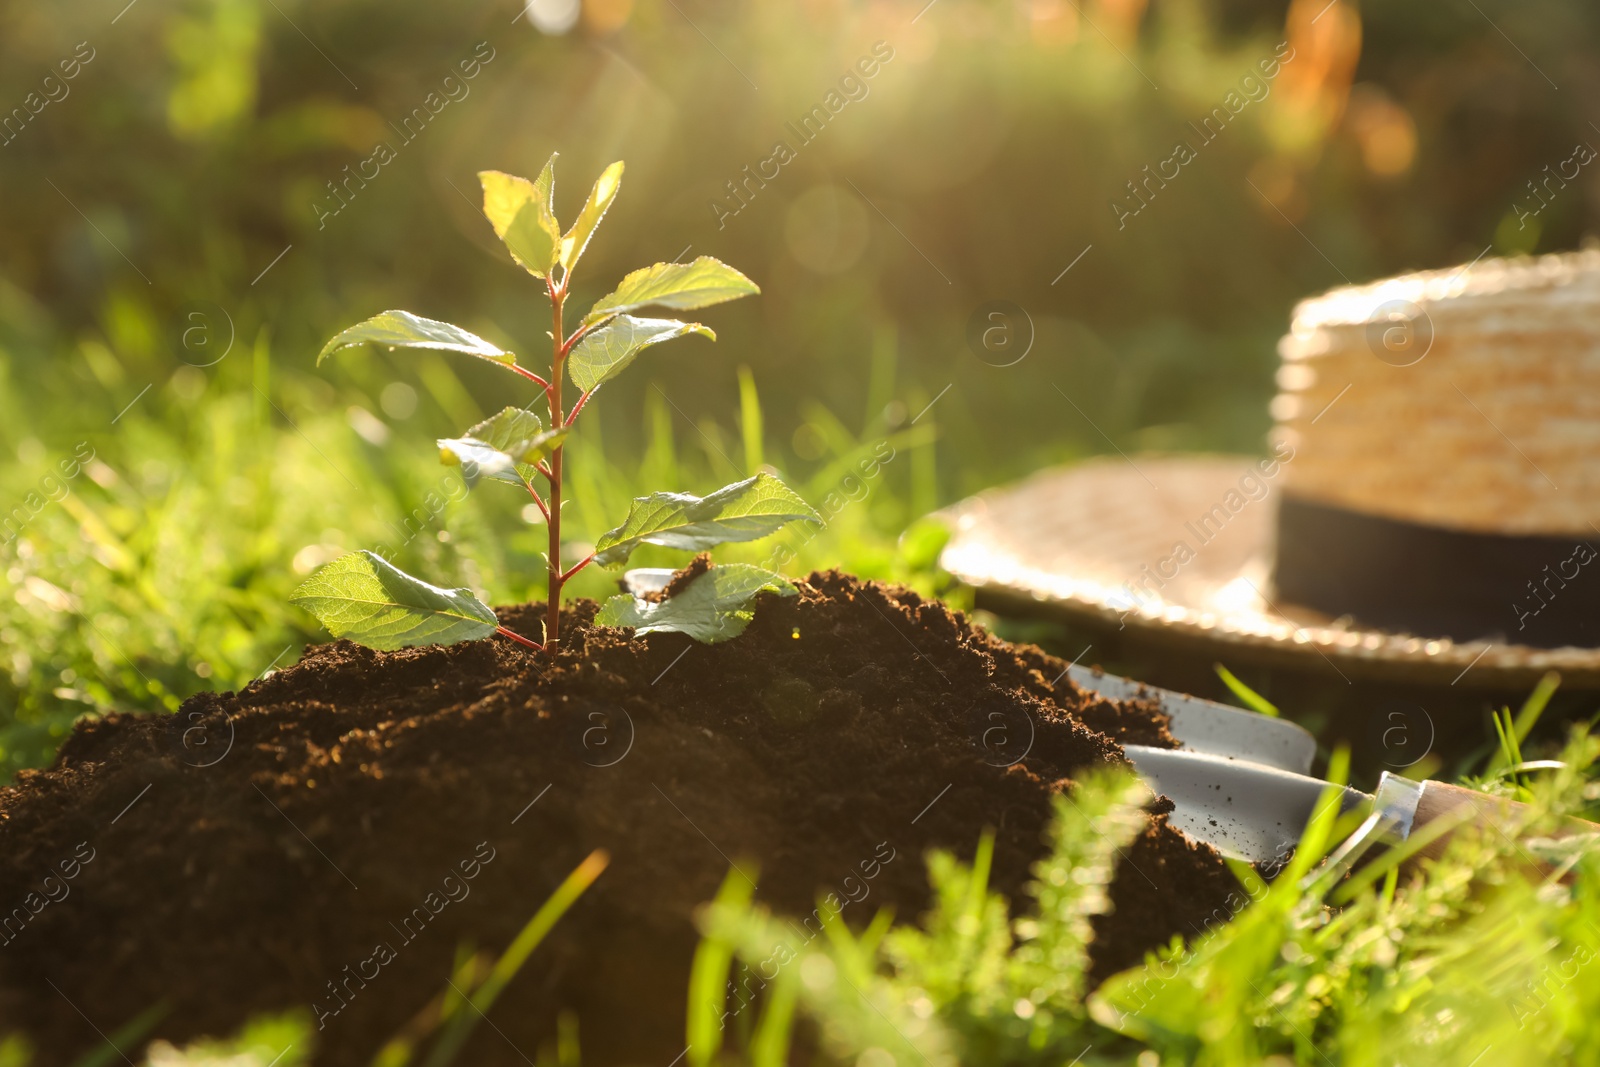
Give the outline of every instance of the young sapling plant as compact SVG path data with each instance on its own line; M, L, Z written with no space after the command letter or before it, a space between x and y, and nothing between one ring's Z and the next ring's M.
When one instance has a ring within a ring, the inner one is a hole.
M551 315L549 363L537 372L519 363L517 355L459 327L398 310L386 311L337 334L319 352L318 363L340 349L363 344L453 352L486 360L529 381L543 393L544 417L531 408L508 407L455 437L437 441L441 463L458 466L469 489L486 480L512 484L528 494L548 527L548 605L542 642L501 627L492 609L466 588L444 589L407 574L379 555L365 550L337 558L312 575L291 597L336 635L380 649L460 641L499 635L552 654L560 642L562 587L589 564L619 567L644 543L699 552L721 543L755 540L798 520L821 522L820 516L782 481L764 472L701 496L662 491L634 499L623 523L598 538L593 552L566 566L561 533L566 441L593 394L623 371L648 346L695 333L715 340L713 331L699 323L634 315L644 307L693 310L760 292L754 281L709 255L684 263L658 263L628 274L568 329L565 306L576 266L620 188L623 162L605 168L572 226L563 233L554 216L554 154L534 181L494 171L482 171L483 212L517 264L541 282ZM791 596L795 591L780 574L743 564L716 567L700 575L667 602L649 603L624 595L607 601L596 621L599 625L634 626L641 632L675 630L707 642L728 639L745 629L754 597L765 590ZM562 385L568 377L578 394L568 408Z

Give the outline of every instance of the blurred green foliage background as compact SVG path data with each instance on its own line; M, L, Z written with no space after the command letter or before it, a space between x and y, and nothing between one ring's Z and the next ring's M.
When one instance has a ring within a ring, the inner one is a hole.
M1112 449L1256 449L1269 423L1276 341L1294 301L1333 285L1507 252L1575 247L1600 207L1587 174L1543 202L1531 188L1581 143L1598 144L1600 9L1574 2L1259 0L847 0L730 4L688 0L463 0L448 5L337 0L99 0L71 5L9 3L0 13L0 463L0 652L0 763L10 769L45 761L76 714L171 707L195 688L240 685L319 635L283 598L309 569L340 551L389 543L403 566L504 599L538 596L538 539L510 498L455 493L431 443L528 394L491 366L355 352L315 372L314 353L335 330L392 306L455 322L527 352L542 343L541 295L510 262L476 208L478 169L533 173L559 149L558 212L569 218L604 163L627 159L625 185L575 287L579 306L635 266L684 255L715 254L758 280L764 295L704 314L721 339L662 348L598 399L576 446L574 538L591 538L618 520L629 494L662 488L702 492L763 464L778 468L835 518L797 561L931 583L932 544L900 533L934 506L1040 466ZM974 316L992 300L1020 307L1005 324L1027 356L1010 365L969 341ZM897 457L870 483L851 470L885 440ZM1145 182L1183 139L1197 149L1175 178ZM792 128L817 106L829 121L803 144ZM606 577L587 574L578 594L606 592ZM1212 139L1196 131L1220 107Z

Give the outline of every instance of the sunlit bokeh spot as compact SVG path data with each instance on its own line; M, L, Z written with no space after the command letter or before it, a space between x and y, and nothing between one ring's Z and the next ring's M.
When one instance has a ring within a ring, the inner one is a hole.
M865 249L869 230L867 210L850 191L831 184L822 184L809 189L791 204L786 217L785 234L788 248L795 259L810 270L825 274L841 272L854 265Z
M541 32L550 35L563 35L572 30L576 24L581 14L581 0L528 0L525 8L530 23Z

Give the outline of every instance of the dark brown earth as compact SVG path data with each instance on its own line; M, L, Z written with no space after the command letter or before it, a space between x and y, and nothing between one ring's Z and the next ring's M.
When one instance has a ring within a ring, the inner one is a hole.
M969 856L985 827L996 831L993 884L1020 906L1055 792L1085 769L1122 761L1116 738L1172 745L1158 711L1087 697L1061 676L1067 664L1030 647L1012 647L914 593L829 572L811 575L795 598L765 598L745 635L717 646L588 626L595 604L571 605L555 663L505 639L380 653L344 641L309 648L301 662L235 693L197 695L174 717L116 716L80 724L49 771L25 772L0 794L0 1020L31 1035L43 1064L67 1063L156 1003L166 1008L152 1035L177 1041L233 1031L252 1013L297 1007L320 1018L318 1063L363 1063L442 989L460 944L499 953L560 881L594 848L608 849L612 864L525 965L458 1062L494 1066L532 1060L561 1008L578 1013L586 1065L671 1061L681 1052L694 908L711 897L734 859L759 869L760 897L782 913L809 913L821 892L846 896L843 879L877 866L865 898L844 908L845 921L863 924L880 905L914 917L928 902L922 854L937 846ZM1191 845L1157 815L1120 864L1091 958L1098 978L1138 961L1145 950L1198 928L1236 885L1215 853ZM501 609L508 627L537 637L541 605Z

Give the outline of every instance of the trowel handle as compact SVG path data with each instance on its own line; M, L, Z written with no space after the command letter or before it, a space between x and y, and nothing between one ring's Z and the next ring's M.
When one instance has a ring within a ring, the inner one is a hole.
M1434 780L1421 782L1417 796L1412 823L1412 831L1441 817L1498 829L1527 812L1528 806L1523 803L1493 796L1464 787ZM1437 859L1445 852L1450 837L1448 833L1437 838L1418 851L1417 857Z
M1395 814L1405 836L1438 819L1475 824L1504 832L1503 827L1526 817L1530 809L1523 803L1493 796L1464 787L1433 780L1415 782L1386 773L1380 781L1377 798L1378 805ZM1600 824L1569 817L1553 832L1552 837L1564 837L1582 833L1600 833ZM1439 858L1446 849L1449 837L1447 832L1417 851L1416 858ZM1534 862L1522 852L1538 875L1549 874L1548 868Z

